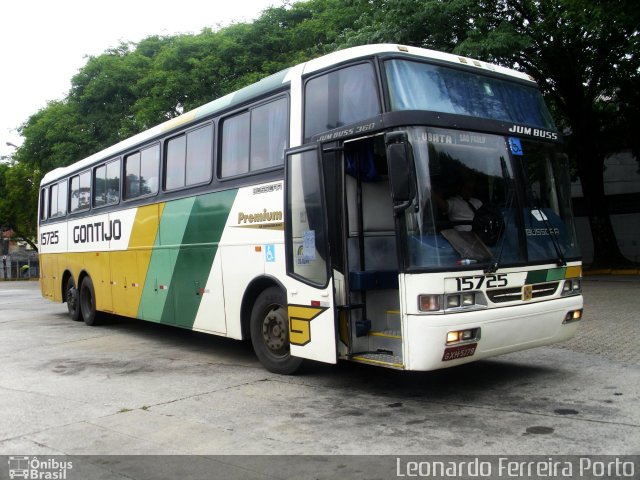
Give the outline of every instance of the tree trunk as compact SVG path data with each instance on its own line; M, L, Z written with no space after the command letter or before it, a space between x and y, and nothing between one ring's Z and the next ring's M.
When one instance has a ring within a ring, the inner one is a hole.
M14 229L13 230L14 238L24 241L30 245L34 250L35 252L39 252L38 246L27 236L23 235L19 232Z

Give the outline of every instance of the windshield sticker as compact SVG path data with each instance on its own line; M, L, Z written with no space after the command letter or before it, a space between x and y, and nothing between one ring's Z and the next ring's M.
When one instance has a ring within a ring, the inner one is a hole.
M541 221L540 222L548 220L547 216L546 216L542 210L538 209L533 209L535 210L531 210L531 213L537 221Z
M510 148L511 151L513 155L522 156L523 152L521 142L519 138L511 137L509 137L508 140Z
M303 255L306 259L311 260L315 260L315 255L316 251L315 246L315 231L313 230L303 231Z

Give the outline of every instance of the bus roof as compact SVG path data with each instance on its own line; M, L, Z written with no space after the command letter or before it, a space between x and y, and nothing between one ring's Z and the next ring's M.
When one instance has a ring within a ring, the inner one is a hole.
M292 75L305 75L349 61L381 54L402 54L476 68L527 81L534 82L530 76L515 70L460 56L428 49L394 44L375 44L354 47L334 52L276 73L248 86L219 98L122 141L68 166L52 170L43 177L41 185L47 184L77 171L81 171L99 161L108 159L182 125L211 115L277 89L290 82Z

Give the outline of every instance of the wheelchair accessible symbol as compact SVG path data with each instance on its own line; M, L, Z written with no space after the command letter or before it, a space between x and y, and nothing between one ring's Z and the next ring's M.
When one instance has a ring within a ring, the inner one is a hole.
M519 138L509 137L508 140L511 151L513 155L522 156L523 152L521 142Z
M271 244L267 244L269 245L265 245L265 258L267 262L275 262L275 256L276 258L275 251L275 245Z

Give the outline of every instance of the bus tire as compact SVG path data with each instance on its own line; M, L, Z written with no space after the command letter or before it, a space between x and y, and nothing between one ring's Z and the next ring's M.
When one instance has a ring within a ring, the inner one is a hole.
M96 310L95 291L90 277L87 276L82 280L79 297L80 309L85 323L90 326L98 325L98 318Z
M250 331L253 348L258 358L265 368L271 372L285 375L294 373L301 365L302 359L290 355L289 332L289 323L286 302L286 294L278 287L269 287L261 292L256 299L251 312Z
M67 304L69 316L74 321L78 321L81 319L81 315L79 299L79 293L74 280L73 276L69 276L66 283L65 288L65 300Z

